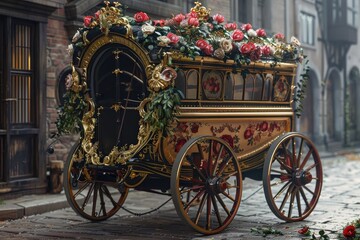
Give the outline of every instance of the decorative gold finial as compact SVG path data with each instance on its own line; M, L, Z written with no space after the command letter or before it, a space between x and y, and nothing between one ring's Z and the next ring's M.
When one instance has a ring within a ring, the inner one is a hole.
M199 20L207 20L210 14L211 9L209 8L208 10L206 7L202 6L203 5L199 2L194 2L195 6L196 7L191 8L191 9L192 12L196 12L198 15Z

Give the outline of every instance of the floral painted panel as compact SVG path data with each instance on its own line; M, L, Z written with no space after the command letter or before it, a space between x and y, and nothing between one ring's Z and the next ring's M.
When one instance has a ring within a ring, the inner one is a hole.
M177 154L186 142L193 137L201 135L216 136L226 141L231 146L238 157L240 157L245 154L255 151L290 129L290 120L287 118L282 118L276 119L272 118L271 120L257 119L240 119L235 122L225 121L213 121L179 122L174 129L174 134L166 138L163 142L162 148L165 159L170 163L173 163Z

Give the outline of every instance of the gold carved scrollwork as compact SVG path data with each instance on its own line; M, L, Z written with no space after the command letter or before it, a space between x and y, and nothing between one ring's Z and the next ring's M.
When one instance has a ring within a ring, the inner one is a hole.
M164 66L163 63L161 63L157 65L151 65L147 66L146 71L147 75L149 79L148 82L149 89L155 92L158 92L167 88L174 83L173 82L173 81L176 76L176 71L173 69L168 67L163 70Z
M79 93L83 88L83 85L80 84L80 78L79 73L75 68L73 65L71 65L72 69L72 79L73 83L71 87L71 90L75 92L75 93Z

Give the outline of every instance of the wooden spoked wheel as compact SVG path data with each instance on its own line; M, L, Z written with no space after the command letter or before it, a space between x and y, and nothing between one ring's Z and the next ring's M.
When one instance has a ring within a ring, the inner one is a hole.
M112 174L108 172L101 172L97 173L96 171L86 168L84 160L79 157L81 155L80 144L76 144L70 152L68 159L65 165L64 176L64 188L68 203L76 213L83 217L92 221L101 221L107 219L115 214L122 206L128 194L128 188L124 187L120 189L117 187L115 174Z
M303 135L299 133L287 133L277 139L270 147L264 164L263 175L263 182L265 197L270 208L277 217L288 222L300 221L308 217L315 207L319 199L322 187L323 177L322 166L318 152L311 141Z
M235 216L240 205L242 193L242 174L235 155L227 143L223 140L215 137L205 136L201 136L192 139L185 143L179 152L173 165L171 177L171 186L172 198L178 215L195 230L204 234L215 234L225 229L231 222Z

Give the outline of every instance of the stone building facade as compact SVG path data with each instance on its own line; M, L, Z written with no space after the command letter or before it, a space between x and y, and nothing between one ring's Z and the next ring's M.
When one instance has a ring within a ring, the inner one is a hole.
M103 4L103 0L2 0L0 4L0 56L5 60L0 62L0 198L12 197L23 193L42 193L47 191L48 187L47 169L50 161L57 160L65 161L69 150L76 140L77 136L65 137L52 144L55 150L54 154L47 154L47 146L52 143L51 135L56 131L57 107L61 100L61 95L64 90L63 77L69 70L69 58L66 49L77 28L83 25L83 16L91 14ZM358 39L360 33L357 29L359 25L359 5L357 0L348 1L304 0L295 1L279 0L201 0L202 4L212 9L212 14L221 13L228 21L242 23L252 23L255 28L264 28L269 34L281 32L289 39L294 36L301 40L305 53L310 61L310 78L303 116L297 120L296 129L310 136L320 148L356 144L360 139L360 76L358 67L360 63ZM181 12L186 13L193 5L193 0L120 0L122 4L128 6L126 14L131 15L139 11L147 12L152 19L166 18ZM332 34L333 28L325 23L336 19L335 15L325 14L324 3L328 9L344 13L347 18L343 25L347 31L343 33L343 37L336 38L336 32Z

